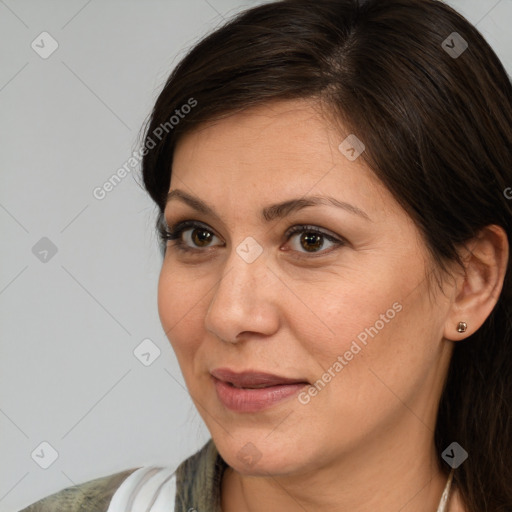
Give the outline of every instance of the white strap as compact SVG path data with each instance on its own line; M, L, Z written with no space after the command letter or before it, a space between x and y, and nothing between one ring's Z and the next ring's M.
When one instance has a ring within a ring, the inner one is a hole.
M176 485L176 476L174 468L166 467L148 466L150 467L142 467L136 470L125 479L115 493L112 498L107 512L174 512L175 507Z
M438 507L437 512L445 512L447 503L450 493L453 476L454 471L452 467L452 470L451 470L445 487Z

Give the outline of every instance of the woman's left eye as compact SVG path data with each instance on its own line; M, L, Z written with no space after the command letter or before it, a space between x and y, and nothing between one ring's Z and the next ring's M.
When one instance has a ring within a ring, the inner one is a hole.
M198 253L215 246L212 242L215 239L219 239L209 227L195 221L188 220L179 223L175 226L168 228L163 225L160 229L160 237L162 244L172 240L173 246L181 251ZM296 225L289 229L285 234L286 240L292 240L292 249L296 252L302 255L309 254L313 255L317 253L321 255L332 252L337 247L346 245L345 241L325 232L316 226L306 225Z
M319 253L323 254L332 251L321 250L325 248L326 243L330 244L330 249L345 245L345 242L333 236L326 233L317 227L315 226L304 225L302 226L295 226L286 232L287 239L293 239L295 237L295 241L299 243L295 245L294 251L295 250L302 253ZM296 235L300 235L298 238L294 236Z

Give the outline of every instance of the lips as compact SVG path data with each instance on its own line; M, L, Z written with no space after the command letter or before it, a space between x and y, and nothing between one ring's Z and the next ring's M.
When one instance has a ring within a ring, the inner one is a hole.
M237 414L260 413L267 409L276 407L295 396L309 383L303 379L297 379L256 371L235 372L227 368L218 368L210 371L218 400L226 409Z
M301 379L290 378L262 372L245 371L243 372L235 372L227 368L217 368L210 372L212 376L219 380L230 384L238 388L254 389L293 384L308 384L307 380Z

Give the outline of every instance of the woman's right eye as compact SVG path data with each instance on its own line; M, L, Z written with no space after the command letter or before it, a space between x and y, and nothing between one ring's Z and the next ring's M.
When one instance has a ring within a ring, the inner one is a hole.
M183 251L199 251L203 248L208 248L213 240L218 237L208 228L202 224L191 220L182 222L170 227L162 226L160 229L160 237L162 244L172 240L174 246Z

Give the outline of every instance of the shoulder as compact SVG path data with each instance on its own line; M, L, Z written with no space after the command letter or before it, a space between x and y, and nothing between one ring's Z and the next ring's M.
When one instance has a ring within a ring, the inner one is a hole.
M19 512L79 512L88 511L103 512L107 511L112 497L124 480L138 468L133 468L128 470L91 480L74 486L68 487L54 494L48 496L30 505Z
M127 470L106 476L64 489L30 505L19 512L108 512L108 510L132 510L133 499L138 505L137 510L153 510L153 505L162 502L171 510L173 505L178 506L176 510L187 511L191 509L208 511L220 509L220 484L226 464L220 456L211 438L200 450L185 460L178 466L146 466Z
M220 511L220 485L223 463L211 439L201 449L178 465L156 466L143 467L133 472L123 483L112 498L108 512L121 511L141 511L152 512L163 510L182 512L196 510L204 512Z
M227 465L220 455L212 439L210 439L201 449L180 464L176 471L178 492L176 498L176 504L179 510L188 510L192 509L202 511L221 510L220 506L221 498L220 494L222 477Z

